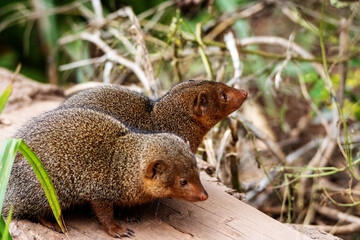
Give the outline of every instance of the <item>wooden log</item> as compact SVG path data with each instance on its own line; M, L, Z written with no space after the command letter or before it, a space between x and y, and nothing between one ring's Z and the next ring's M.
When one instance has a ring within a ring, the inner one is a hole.
M135 239L145 240L150 239L199 239L216 240L220 239L224 240L231 239L261 239L268 240L287 239L291 240L298 239L310 239L309 237L275 220L254 208L224 192L224 187L212 178L203 173L201 175L203 184L209 194L209 199L204 202L200 202L192 203L175 199L162 199L134 208L141 216L142 222L133 224L121 222L121 223L134 230L136 235ZM65 215L65 219L69 232L69 236L71 240L90 239L112 239L101 228L93 214L84 212L78 212L74 214ZM26 236L27 238L46 239L66 239L65 235L50 230L38 224L25 220L21 220L12 222L11 231L14 235L14 239L24 239L17 236Z

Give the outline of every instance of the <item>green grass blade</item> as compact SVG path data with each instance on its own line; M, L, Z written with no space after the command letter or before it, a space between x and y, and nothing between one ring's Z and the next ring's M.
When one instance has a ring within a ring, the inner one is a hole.
M200 23L199 22L196 26L196 34L195 32L196 39L199 44L199 52L202 60L209 79L209 80L213 80L213 73L210 62L205 52L204 48L204 44L201 37L201 30L202 28Z
M3 203L5 195L6 189L9 179L13 163L20 144L21 140L15 139L5 139L2 146L0 153L0 213L1 213ZM12 238L8 231L9 226L12 212L11 208L6 225L2 216L0 215L0 234L2 240L11 240Z
M53 185L46 171L42 166L40 161L30 148L26 145L24 141L21 141L19 148L20 152L24 155L29 162L33 168L44 190L46 196L48 200L55 217L57 222L64 233L67 233L67 231L62 215L59 203L58 198Z
M8 240L12 240L11 233L10 235L8 231L5 231L6 225L8 223L5 223L4 219L0 214L0 238L1 240L5 239ZM10 219L9 216L8 219ZM12 212L12 209L11 210Z
M3 217L0 215L0 238L2 239L4 235L5 231L4 230L6 226L6 224Z
M2 147L0 153L0 212L1 212L5 195L7 185L9 180L12 167L13 163L14 160L19 147L20 143L23 140L15 139L4 139Z
M11 94L12 90L12 84L10 84L5 90L1 96L0 99L0 114L1 114L5 106L7 101Z
M52 183L46 171L42 166L40 161L30 148L20 139L5 139L2 146L0 153L0 209L1 211L4 199L7 185L9 180L12 167L16 154L18 150L22 153L32 166L39 180L43 187L46 196L53 211L56 220L64 233L67 232L62 215L60 207L57 196Z
M9 232L9 228L11 220L11 218L13 209L12 206L9 212L9 215L8 215L6 223L5 222L2 216L1 215L0 224L0 232L1 240L12 240L12 237L10 233Z

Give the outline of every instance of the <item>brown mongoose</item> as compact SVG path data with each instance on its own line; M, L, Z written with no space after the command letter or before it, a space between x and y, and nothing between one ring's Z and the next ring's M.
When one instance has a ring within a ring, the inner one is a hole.
M167 93L157 100L152 100L142 94L114 85L104 85L84 90L70 97L61 104L59 108L69 108L76 107L87 108L107 113L122 121L127 126L144 131L159 132L169 132L174 133L190 143L191 150L195 153L202 140L205 135L215 124L240 107L247 97L247 92L243 90L232 88L222 83L203 80L199 81L190 80L176 85Z
M137 133L125 127L121 122L106 114L88 109L78 109L74 108L49 112L31 120L21 128L15 136L24 140L32 150L36 153L50 177L58 194L60 206L62 210L74 205L89 202L104 230L113 237L127 236L131 235L132 231L116 224L113 218L113 205L124 206L131 206L144 203L159 198L172 197L190 201L204 201L209 198L200 181L195 158L188 145L179 137L173 134L166 133L150 134ZM38 220L45 225L51 225L47 218L51 216L51 210L41 186L34 172L27 161L22 155L18 154L15 160L6 194L2 213L7 217L10 207L14 207L13 218L27 218Z

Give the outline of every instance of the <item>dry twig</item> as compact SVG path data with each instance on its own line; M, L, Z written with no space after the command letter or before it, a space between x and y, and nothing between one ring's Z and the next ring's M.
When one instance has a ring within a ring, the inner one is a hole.
M145 71L147 78L148 76L148 81L150 86L156 97L158 96L158 90L156 84L155 78L154 77L154 73L150 57L149 58L149 53L146 46L145 41L144 33L142 31L138 20L134 13L130 7L125 7L124 10L128 16L134 27L136 34L136 39L141 49L141 61Z
M94 44L100 48L105 54L106 59L112 61L116 62L127 67L133 71L136 74L143 85L146 91L149 92L150 90L150 85L147 77L143 70L139 67L139 65L121 56L113 49L109 46L98 36L87 32L83 32L78 35L74 36L74 35L67 36L62 38L59 40L59 44L62 45L81 39L88 41Z
M244 123L251 131L257 138L264 142L272 153L276 156L279 161L279 162L284 163L286 162L286 156L279 146L278 145L278 144L271 140L260 130L256 127L250 122L246 119L245 118L242 114L237 112L235 116L236 116L235 119L240 121Z
M360 229L360 218L342 212L333 208L330 208L325 206L321 206L317 204L315 206L316 211L322 214L323 215L340 222L347 222L351 224L339 226L335 225L336 226L318 226L318 228L331 233L334 234L346 234L358 232Z

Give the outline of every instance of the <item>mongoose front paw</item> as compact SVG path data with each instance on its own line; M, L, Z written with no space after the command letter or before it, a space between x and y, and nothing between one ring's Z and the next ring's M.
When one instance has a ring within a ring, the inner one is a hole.
M132 230L131 229L122 227L120 224L113 223L113 224L106 226L104 230L111 236L117 238L127 237L132 238L130 237L135 236L135 232Z

